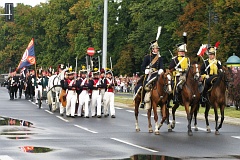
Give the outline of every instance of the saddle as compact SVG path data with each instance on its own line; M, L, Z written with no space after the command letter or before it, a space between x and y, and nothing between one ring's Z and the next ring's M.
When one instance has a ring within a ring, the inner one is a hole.
M212 78L212 80L210 82L210 86L208 90L209 93L212 89L213 85L216 81L218 77L216 77ZM205 80L204 82L204 86L202 87L205 87L206 83L205 85Z

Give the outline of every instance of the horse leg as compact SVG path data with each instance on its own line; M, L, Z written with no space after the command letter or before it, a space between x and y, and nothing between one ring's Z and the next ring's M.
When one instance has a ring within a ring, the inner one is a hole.
M138 122L139 106L140 102L136 100L135 101L135 111L134 109L135 115L135 128L138 133L140 130Z
M150 108L147 110L148 120L148 127L149 133L153 133L153 131L151 121L151 112L152 108Z
M197 105L197 108L195 108L194 115L194 130L197 131L198 131L197 122L197 114L199 110L199 102Z
M168 128L168 132L172 132L172 128L169 120L169 108L166 107L166 117Z
M161 108L162 118L158 129L160 129L163 124L167 118L167 113L166 104L162 105ZM169 124L169 121L166 123Z
M160 134L159 130L158 121L157 106L156 102L154 101L153 100L151 107L152 105L154 117L155 123L155 135L159 135Z
M210 133L211 131L210 127L209 126L208 113L209 115L210 106L207 102L205 108L205 114L206 128L207 132Z
M221 117L221 121L218 127L218 129L222 128L222 126L224 119L224 110L225 106L223 104L220 108Z
M185 110L187 114L188 126L187 125L188 129L188 135L191 136L193 135L191 127L191 122L193 113L193 109L191 107L191 112L189 112L189 104L187 104L189 103L185 104Z
M180 105L176 103L176 105L175 103L172 109L172 114L173 120L172 121L171 128L174 129L175 127L175 122L176 124L175 119L175 113L177 109L179 106Z
M218 126L218 113L216 104L214 104L214 108L215 120L215 135L219 135Z

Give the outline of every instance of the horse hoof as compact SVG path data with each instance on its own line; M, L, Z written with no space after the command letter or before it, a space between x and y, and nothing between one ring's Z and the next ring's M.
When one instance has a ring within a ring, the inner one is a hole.
M168 132L172 132L172 129L168 129Z
M171 125L171 128L174 129L175 127L175 125Z
M136 132L139 132L140 131L139 127L137 130L136 128Z
M193 136L193 135L192 131L188 131L188 136Z
M193 129L196 131L198 131L198 128Z
M149 133L153 133L153 130L149 130Z
M159 131L155 131L155 135L160 135L160 132Z
M221 133L219 131L215 131L215 135L219 135Z
M207 129L207 132L210 133L211 133L211 129Z

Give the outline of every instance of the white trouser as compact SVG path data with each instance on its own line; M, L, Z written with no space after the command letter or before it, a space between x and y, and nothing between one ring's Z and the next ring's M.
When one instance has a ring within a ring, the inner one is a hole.
M68 90L67 97L66 111L66 115L68 116L72 115L70 116L74 116L75 114L75 107L77 99L77 95L76 91L72 90Z
M98 116L101 115L101 97L100 90L93 90L92 92L91 107L91 115L94 116L96 112L95 111L97 105L97 114Z
M40 97L42 97L42 85L38 85L38 87L37 89L35 85L35 99L37 103L38 101L38 91L40 91Z
M89 95L87 90L82 90L82 91L79 95L79 103L78 112L78 116L81 116L83 104L85 108L84 109L84 114L85 112L84 116L86 116L84 117L89 116L89 104L88 106L89 100Z
M114 93L112 92L105 92L104 97L104 113L105 115L109 113L107 113L108 111L109 106L110 108L110 113L111 117L113 115L115 115L114 100Z
M66 108L62 106L62 103L59 103L60 107L59 106L60 110L60 114L63 114L65 109ZM76 100L77 102L77 99Z

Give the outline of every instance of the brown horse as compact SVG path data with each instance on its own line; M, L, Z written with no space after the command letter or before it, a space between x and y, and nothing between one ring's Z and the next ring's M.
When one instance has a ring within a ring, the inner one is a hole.
M225 93L229 85L230 87L231 83L228 82L232 82L233 78L232 73L230 68L227 68L223 67L223 72L220 72L217 77L216 80L213 85L211 90L209 92L207 98L208 99L206 104L205 113L205 117L207 129L207 132L211 132L211 130L209 126L208 115L210 108L210 106L214 106L213 107L215 115L215 134L218 135L219 135L219 130L222 126L224 119L224 111L226 104L226 98ZM218 126L218 108L220 108L221 118L220 124Z
M179 102L174 105L172 109L172 114L173 118L172 127L173 129L175 126L175 113L180 104L184 106L185 106L185 110L187 115L188 125L188 135L190 136L194 135L192 133L191 124L192 118L194 113L195 121L195 128L197 123L197 122L196 118L198 109L199 107L200 93L198 89L198 83L200 76L200 72L199 74L200 68L200 67L198 64L194 63L192 64L191 64L187 71L186 76L186 81L183 85L182 89L179 94ZM189 108L191 105L191 109Z
M164 72L159 75L152 90L151 91L151 108L152 108L154 112L155 128L155 134L160 134L159 130L165 121L166 119L167 121L168 127L168 131L172 131L171 126L169 122L169 110L167 107L168 95L172 92L171 83L171 76L169 72L164 73ZM158 126L158 120L157 107L160 106L161 116L162 118L160 123ZM148 112L148 120L150 120L151 113L151 109L149 109Z
M152 133L153 131L151 121L151 112L153 109L155 124L155 133L156 135L160 134L159 129L167 118L169 126L169 129L171 129L169 122L169 112L167 108L166 107L166 103L168 99L168 91L171 91L171 79L168 75L168 73L164 73L163 71L163 73L157 76L157 79L155 83L154 81L153 88L150 92L151 92L150 108L147 108L148 121L148 125L149 133ZM134 99L135 101L135 123L136 131L140 131L139 124L138 126L138 121L139 105L141 101L141 92L138 92ZM161 109L162 119L160 123L160 125L159 126L158 121L157 106L160 105ZM141 77L137 84L140 84L142 79ZM141 90L144 88L140 88Z

